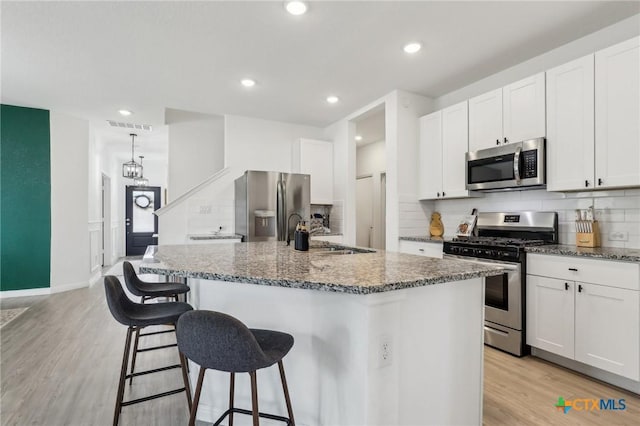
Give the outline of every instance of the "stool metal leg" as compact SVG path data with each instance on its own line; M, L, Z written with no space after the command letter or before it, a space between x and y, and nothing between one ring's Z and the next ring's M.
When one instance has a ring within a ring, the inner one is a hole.
M250 372L251 386L252 404L253 426L259 426L259 411L258 407L257 388L257 382L256 371Z
M124 387L126 379L126 375L129 357L133 327L128 327L126 340L123 357L118 390L115 408L113 424L114 426L118 426L119 417L121 410L124 392Z
M135 366L138 349L138 345L139 341L140 333L141 328L139 326L137 329L136 327L136 332L134 341L132 358L130 374L133 375ZM132 383L133 376L130 377L129 386L130 384L131 387Z
M181 367L186 394L188 405L189 411L191 411L192 405L189 380L187 369L187 364L188 362L185 356L179 351L179 356L181 364Z
M194 398L191 409L189 424L189 426L195 426L195 422L197 410L199 402L204 376L206 370L204 367L200 367L200 370Z
M283 390L289 418L291 426L295 426L295 422L293 414L292 405L290 399L288 388L286 380L285 373L282 360L281 359L278 363Z
M235 373L230 373L230 387L229 408L229 425L227 426L233 426L233 417L234 411L233 413L234 405L234 399L235 377Z

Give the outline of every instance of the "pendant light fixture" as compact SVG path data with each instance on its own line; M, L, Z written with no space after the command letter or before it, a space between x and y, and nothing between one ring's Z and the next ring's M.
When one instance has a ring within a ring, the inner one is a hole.
M143 170L142 163L144 156L139 156L140 160L140 161L141 172L140 177L134 179L134 185L137 186L148 186L148 179L144 178L143 175Z
M134 179L142 177L143 170L142 165L134 161L134 140L137 135L133 133L129 135L132 137L132 157L130 162L123 163L122 172L123 177L127 178Z

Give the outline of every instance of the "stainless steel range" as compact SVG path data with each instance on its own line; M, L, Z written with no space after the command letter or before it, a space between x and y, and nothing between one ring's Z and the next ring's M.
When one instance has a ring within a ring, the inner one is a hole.
M526 262L525 247L533 245L554 244L558 243L558 221L556 212L510 212L508 213L479 213L476 228L476 236L465 238L455 238L451 241L445 241L443 247L444 257L458 259L478 263L499 263L506 270L502 275L486 278L485 301L485 344L492 346L518 356L528 355L530 349L526 344L525 326Z

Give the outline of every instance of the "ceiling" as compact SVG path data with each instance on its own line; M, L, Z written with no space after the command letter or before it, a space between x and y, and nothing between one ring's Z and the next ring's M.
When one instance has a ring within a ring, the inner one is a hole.
M115 120L162 126L166 107L206 113L234 114L324 127L397 88L431 97L437 97L639 12L639 2L579 1L555 2L362 2L311 2L307 15L295 17L286 13L282 1L146 2L1 2L2 103L51 109L94 121ZM422 42L424 48L412 57L403 52L402 46L413 39ZM248 76L258 82L252 89L243 88L238 81ZM135 114L125 120L116 113L121 108L131 109ZM324 100L330 93L340 97L340 102L330 105Z

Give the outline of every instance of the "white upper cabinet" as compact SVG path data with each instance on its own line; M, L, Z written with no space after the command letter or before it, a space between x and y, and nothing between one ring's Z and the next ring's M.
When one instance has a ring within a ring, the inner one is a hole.
M634 186L640 185L640 36L595 53L595 154L596 158L595 167L596 187L603 188Z
M594 187L594 55L592 54L547 71L546 81L547 87L547 188L551 191L576 190Z
M311 175L310 184L311 188L310 199L311 204L333 204L333 145L331 142L308 139L299 139L293 143L293 165L292 169L293 173L301 173Z
M517 142L545 136L545 73L540 73L533 76L508 85L503 88L503 142Z
M418 161L419 175L419 199L431 199L440 197L442 188L442 111L438 111L420 118L420 132Z
M516 142L545 136L545 73L539 73L501 88L470 99L469 104L469 151L489 148L511 142Z
M465 188L465 154L468 149L468 101L460 103L420 118L419 168L420 172L419 199L428 199L460 198L469 196L469 192Z
M489 148L501 144L503 140L503 101L502 88L491 92L469 99L469 151L476 151L480 149Z
M442 196L446 198L455 198L468 196L469 192L466 188L466 165L465 154L468 149L468 103L466 101L447 108L442 111Z

